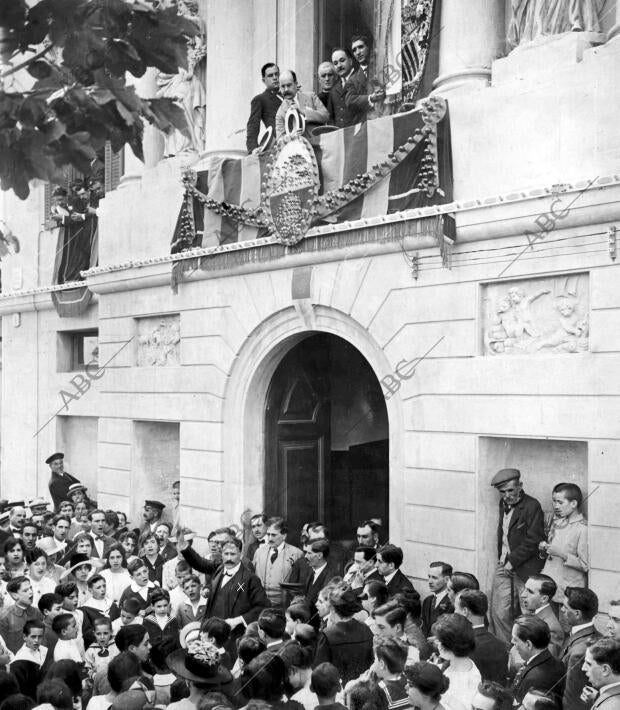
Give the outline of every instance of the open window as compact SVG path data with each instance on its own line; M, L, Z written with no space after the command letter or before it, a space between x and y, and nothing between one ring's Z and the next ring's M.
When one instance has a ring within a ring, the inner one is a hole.
M330 60L332 51L336 47L340 46L350 48L351 38L354 34L364 34L374 39L375 29L375 5L382 6L380 0L318 0L316 5L317 11L317 17L316 26L318 30L316 37L316 48L317 66L320 62Z

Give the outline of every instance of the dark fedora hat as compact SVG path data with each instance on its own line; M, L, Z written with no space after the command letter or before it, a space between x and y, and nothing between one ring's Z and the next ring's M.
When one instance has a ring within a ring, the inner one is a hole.
M197 683L213 685L222 685L228 683L232 680L232 675L229 670L220 664L220 654L218 650L212 643L200 640L194 640L188 644L188 648L175 651L167 657L166 662L170 670L177 675L183 678Z

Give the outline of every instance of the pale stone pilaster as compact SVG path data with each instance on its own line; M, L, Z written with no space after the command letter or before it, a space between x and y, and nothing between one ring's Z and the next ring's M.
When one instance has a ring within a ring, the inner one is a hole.
M441 12L439 40L440 44L439 67L439 75L434 84L434 93L443 94L457 90L461 92L484 87L490 84L492 62L503 54L505 43L505 4L496 0L443 0Z

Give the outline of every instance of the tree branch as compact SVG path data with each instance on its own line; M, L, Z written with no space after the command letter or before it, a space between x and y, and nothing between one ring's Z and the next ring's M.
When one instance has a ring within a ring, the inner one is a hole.
M0 80L15 73L28 66L29 64L45 55L54 45L50 43L32 57L16 66L0 74Z

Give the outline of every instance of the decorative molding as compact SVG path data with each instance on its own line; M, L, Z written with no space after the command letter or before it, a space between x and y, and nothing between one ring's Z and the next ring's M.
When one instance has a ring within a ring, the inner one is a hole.
M247 264L231 268L230 274L292 267L310 263L320 263L339 258L339 234L356 232L391 224L413 222L425 217L449 213L457 215L457 244L522 235L537 230L536 217L548 211L550 202L558 197L558 185L511 192L506 194L459 201L440 206L428 207L354 221L312 228L298 246L285 252L285 257L275 261L247 260ZM169 264L192 259L221 255L218 259L224 259L229 252L260 251L265 247L281 246L274 237L197 249L179 254L127 261L118 264L95 267L80 273L87 281L0 293L0 315L51 308L53 302L45 296L55 290L64 290L86 285L96 294L160 286L171 283ZM584 225L606 225L620 220L620 175L611 175L562 185L562 197L573 204L569 214L556 228L557 232ZM400 241L395 240L388 242L366 242L357 246L346 246L348 258L377 255L400 249ZM331 242L331 248L310 253L298 253L299 247L310 238L324 237ZM406 249L424 249L436 246L436 241L424 237L405 238L402 243ZM199 270L191 278L213 278L213 272ZM225 274L218 270L218 277Z
M180 343L180 318L179 314L141 318L137 319L138 344L137 349L137 366L144 367L178 366L180 361L179 355Z
M516 280L508 283L490 283L483 286L483 340L484 354L497 357L506 355L583 353L588 351L589 341L589 276L586 272L541 278Z

